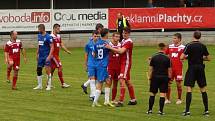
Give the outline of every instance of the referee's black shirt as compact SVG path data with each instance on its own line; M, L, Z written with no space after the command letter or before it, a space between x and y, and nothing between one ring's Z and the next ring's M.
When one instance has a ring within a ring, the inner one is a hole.
M168 77L168 68L172 67L171 66L171 63L169 57L162 52L159 52L157 53L151 58L150 65L151 66L153 67L152 76L153 77Z
M189 66L196 65L203 65L203 56L208 56L209 54L209 53L206 46L200 42L198 41L194 41L186 45L186 46L184 50L184 54L188 56L187 58L188 60L188 64Z

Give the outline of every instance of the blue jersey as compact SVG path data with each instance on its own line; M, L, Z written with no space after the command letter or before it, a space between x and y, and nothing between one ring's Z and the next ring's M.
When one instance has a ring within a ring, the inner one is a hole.
M96 66L95 60L95 56L94 58L93 54L95 50L94 47L95 43L92 38L90 38L88 43L87 43L85 47L85 51L88 55L88 59L87 66L92 66L90 67L95 66Z
M109 51L111 51L104 46L109 43L108 42L108 41L100 39L96 42L96 43L94 47L95 47L96 62L96 63L98 67L107 67L109 62Z
M39 50L38 54L39 52L39 57L47 57L48 56L50 52L50 47L51 49L50 45L53 41L51 36L47 33L45 33L47 34L43 36L42 34L38 34L38 40Z

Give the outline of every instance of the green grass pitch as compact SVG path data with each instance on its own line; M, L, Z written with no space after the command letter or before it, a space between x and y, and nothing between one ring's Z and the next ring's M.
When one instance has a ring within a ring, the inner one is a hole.
M36 49L27 49L28 64L24 64L22 59L18 82L17 84L18 90L13 92L11 89L11 84L6 83L6 66L4 63L3 54L3 50L0 50L0 117L0 121L99 121L164 121L179 121L183 120L196 121L214 121L215 119L214 113L215 109L215 78L214 74L215 62L214 60L206 64L206 72L208 84L209 108L211 113L209 117L202 117L203 109L204 111L201 95L197 86L194 90L192 103L191 106L192 117L184 117L180 115L186 104L178 105L175 104L176 98L176 85L173 83L172 104L166 105L164 110L167 115L161 116L157 116L159 98L157 95L153 112L155 113L149 116L145 114L148 107L148 82L146 76L147 68L148 70L147 58L155 52L156 52L156 47L135 47L133 55L133 65L131 73L132 81L135 87L135 91L138 103L136 106L125 106L121 108L112 108L106 107L92 108L91 103L88 99L88 96L83 93L80 86L87 78L87 74L84 70L83 66L84 50L83 48L72 48L72 56L61 51L61 60L63 65L65 82L73 86L67 89L62 89L56 73L54 74L53 84L55 88L50 91L45 91L45 89L41 91L36 91L32 89L37 84L36 79ZM214 55L214 46L209 46L210 55ZM100 96L100 102L103 104L104 96ZM188 64L184 64L184 72L186 69ZM127 103L129 99L127 94L125 103ZM44 75L43 83L45 84L46 79ZM183 100L185 100L185 93L183 93Z

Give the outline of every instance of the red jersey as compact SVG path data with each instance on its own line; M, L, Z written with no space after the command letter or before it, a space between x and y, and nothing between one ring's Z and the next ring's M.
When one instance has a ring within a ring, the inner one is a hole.
M114 53L115 52L110 52L109 55L109 61L108 70L120 70L120 54ZM121 47L121 45L119 42L118 45L113 45L110 41L109 45L110 43L110 46L117 49Z
M169 46L166 51L166 54L168 54L170 58L173 70L174 69L182 69L183 65L181 59L180 61L180 57L184 50L185 46L181 44L182 45L176 46L173 44L172 44L170 45Z
M121 43L121 47L124 48L126 48L126 52L125 52L119 56L121 57L120 60L120 64L125 66L126 69L130 69L131 68L132 60L132 54L133 46L133 42L129 37L127 40L123 39Z
M62 40L61 42L61 37L58 33L57 35L51 34L51 36L53 39L54 49L53 56L55 57L59 57L60 47L61 49L61 44Z
M16 60L19 61L20 59L20 51L22 48L22 44L20 40L15 40L17 41L13 42L10 40L6 43L4 50L4 51L8 53L10 59Z

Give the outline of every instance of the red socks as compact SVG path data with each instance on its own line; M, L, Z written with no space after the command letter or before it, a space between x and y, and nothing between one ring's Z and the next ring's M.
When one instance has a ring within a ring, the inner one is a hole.
M63 75L62 71L58 71L58 75L62 85L63 85L64 82Z
M17 77L18 76L14 76L13 78L12 87L14 89L16 89Z
M129 86L128 89L131 100L135 99L134 87L133 86Z
M7 80L10 80L10 75L12 68L7 68Z
M126 91L125 87L120 87L120 100L118 101L123 102L124 101L125 95L125 91Z

